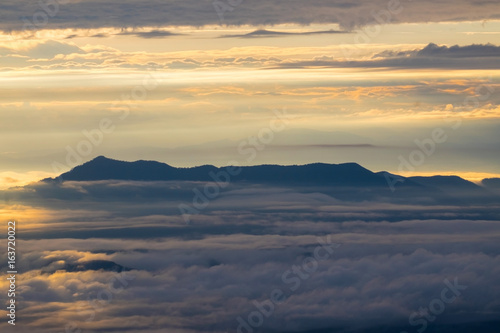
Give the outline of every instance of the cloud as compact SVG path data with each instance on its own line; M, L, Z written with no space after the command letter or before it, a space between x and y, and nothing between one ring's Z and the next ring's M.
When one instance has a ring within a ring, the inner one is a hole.
M142 38L150 39L151 38L163 38L175 36L180 36L185 34L183 34L175 33L167 31L161 30L153 30L149 31L131 31L123 32L116 35L130 35Z
M76 53L84 53L84 51L77 46L59 42L55 41L46 41L45 43L39 44L35 47L29 50L30 51L26 54L32 58L40 58L51 59L58 55L64 55Z
M97 38L105 38L110 36L108 35L103 33L100 33L93 35L90 37ZM65 38L67 39L71 39L77 36L78 35L71 35L67 37Z
M393 57L397 58L400 57L434 57L457 58L484 57L500 57L500 47L492 44L477 44L462 46L456 45L449 47L445 45L440 46L430 42L427 46L420 50L397 52L391 51L387 51L377 54L372 58L384 57L382 58Z
M277 305L261 326L263 332L307 332L318 330L329 332L362 332L382 326L391 331L412 330L408 317L440 296L446 279L467 286L459 298L447 305L439 320L428 324L443 332L454 332L454 325L480 325L485 333L496 332L498 322L486 323L500 316L498 304L500 289L497 282L500 273L499 214L498 200L488 205L418 203L415 197L405 203L378 199L358 202L345 199L346 188L337 189L343 194L335 198L336 189L326 186L266 186L248 183L230 185L186 226L176 205L183 200L192 201L194 188L203 189L204 182L156 182L100 181L96 182L66 182L59 186L49 183L41 183L9 191L10 203L2 206L2 213L20 215L20 203L44 207L52 213L18 216L23 229L23 251L19 253L19 301L23 306L23 321L17 329L22 333L36 330L43 333L63 330L71 322L89 333L111 330L130 333L138 331L154 332L158 330L187 333L237 331L239 317L246 319L256 308L253 302L264 302L275 288L284 291L284 302ZM329 258L319 261L316 268L299 279L301 285L293 291L291 282L283 278L284 273L307 262L319 244L317 236L342 245ZM0 256L0 269L4 270L7 259L4 251ZM127 274L126 285L118 289L121 274ZM24 225L24 220L38 220L39 226ZM112 272L125 267L134 268L121 273ZM0 281L0 288L6 288L6 279Z
M257 0L250 2L244 1L237 5L220 1L227 7L223 15L223 23L230 25L273 25L283 23L309 24L314 23L326 24L336 23L347 29L368 24L378 24L378 20L391 23L410 22L477 21L500 18L497 3L493 1L475 0L454 0L436 1L426 0L415 2L390 2L379 0L361 3L343 0L313 0L306 3L300 0L274 1ZM194 0L179 1L141 0L110 0L102 1L90 0L68 1L46 1L52 5L42 6L36 2L21 2L13 0L7 0L3 2L0 18L0 29L5 31L26 29L65 28L129 27L162 26L199 26L220 24L220 18L211 1L201 2Z
M419 49L401 50L390 49L374 52L371 58L359 57L357 44L353 44L322 48L318 51L311 52L302 50L298 53L296 48L283 48L278 55L275 48L240 48L214 52L209 54L195 51L148 53L127 52L107 47L78 47L72 43L48 40L43 42L37 41L22 42L14 48L8 44L0 48L0 57L3 61L4 70L11 70L15 67L30 70L39 69L57 71L68 69L111 69L119 70L120 68L145 70L158 69L171 69L190 70L203 68L213 70L225 67L234 69L260 68L265 69L310 68L387 68L409 69L420 68L453 69L497 69L500 63L500 47L492 44L478 44L462 46L441 46L431 43ZM88 36L104 37L118 34L138 36L142 38L166 38L178 36L180 34L159 30L149 31L127 31L95 34ZM225 37L252 38L259 36L277 37L282 35L270 32L259 35L229 35ZM295 35L300 33L290 33Z
M451 327L456 323L480 325L499 316L498 301L500 289L496 283L500 264L500 247L496 239L499 230L496 221L448 219L397 220L390 222L359 221L335 222L317 213L305 215L283 212L263 217L256 211L246 214L237 211L234 216L221 213L222 220L232 223L240 219L271 224L273 229L254 235L251 230L224 235L201 234L197 239L187 240L175 238L137 239L86 239L24 240L20 263L31 264L19 277L22 282L20 301L25 305L21 332L35 329L42 333L60 330L71 321L87 331L96 332L111 329L127 332L165 330L181 332L205 332L208 326L213 332L236 331L239 317L246 318L255 308L254 302L264 302L275 288L282 290L285 296L284 302L275 306L272 315L266 318L261 328L264 332L279 331L305 332L322 329L329 332L355 331L383 325L393 331L410 330L416 328L407 322L410 315L441 296L445 279L452 281L457 278L459 284L467 287L457 300L447 306L439 321L428 323L446 332L453 332ZM318 262L317 269L302 279L298 290L291 290L292 283L283 281L282 275L294 266L301 267L319 245L316 236L326 234L341 245L330 258ZM67 262L84 262L93 256L136 269L126 272L127 284L120 292L109 295L111 282L116 289L122 276L106 270L58 271L52 274L43 273L42 268L48 265L52 268ZM138 318L128 326L122 324L132 314ZM46 321L48 311L54 311L59 315ZM94 319L86 322L93 310Z
M294 36L302 36L327 34L331 34L348 33L347 31L338 31L334 30L320 31L294 32L270 31L270 30L261 29L245 34L222 35L218 38L262 38L271 37Z
M358 68L431 68L454 69L497 69L500 65L500 46L489 44L477 44L465 46L438 46L432 42L422 49L406 51L392 51L392 50L380 52L374 55L371 60L348 60L341 58L337 59L329 58L318 58L313 60L291 61L285 61L270 68L333 68L337 67ZM357 52L357 45L348 45L344 50L346 57Z
M40 61L45 62L52 59L57 56L61 57L73 54L78 54L83 56L86 52L82 49L74 44L55 41L56 40L46 40L48 41L29 43L22 43L13 48L6 47L0 48L0 54L4 53L4 57L10 57L14 60L17 60L19 66L23 61L25 66L31 64L36 61ZM3 64L5 64L4 60Z

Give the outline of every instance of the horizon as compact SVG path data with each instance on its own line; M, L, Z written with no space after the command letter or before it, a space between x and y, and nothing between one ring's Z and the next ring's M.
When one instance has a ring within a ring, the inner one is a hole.
M496 0L37 0L1 0L0 5L0 213L1 220L0 257L0 332L5 333L208 333L500 333L500 7Z
M349 162L335 163L326 163L320 162L301 164L264 164L242 165L227 164L223 165L203 164L188 166L177 166L155 160L146 160L142 159L134 160L127 160L117 159L102 155L99 155L84 162L65 172L69 172L78 167L98 159L103 158L110 160L130 163L143 161L144 162L159 162L175 168L195 168L203 166L211 166L219 168L222 168L234 166L242 167L274 165L279 166L305 166L317 164L336 165L356 164L364 168L364 166L353 161ZM440 173L412 173L408 171L400 173L394 173L384 170L377 171L367 169L370 171L376 173L388 172L398 176L409 177L428 177L441 176L445 177L452 176L456 176L475 183L480 186L482 185L481 181L487 179L493 179L500 178L500 174L489 174L491 177L477 178L478 174L470 175L469 173L469 177L461 177L460 173L447 172L446 174ZM54 179L58 178L63 174L60 174L49 178ZM471 179L475 180L477 181L472 181Z
M405 171L401 172L393 172L385 170L373 170L367 169L375 173L387 172L396 175L408 178L411 177L431 177L440 176L447 177L456 176L480 186L484 186L483 181L489 179L493 179L500 178L500 174L468 172L455 172L451 171L434 173L432 172ZM228 164L223 165L205 164L202 163L197 165L185 166L177 166L164 162L151 159L124 160L124 159L113 158L103 155L99 155L81 163L66 171L59 173L48 174L42 178L32 179L25 179L17 182L17 185L13 186L8 185L0 186L0 190L29 185L46 179L57 179L64 173L70 172L75 168L102 157L111 160L126 162L130 162L130 163L139 161L154 162L158 162L177 168L194 168L202 166L213 166L218 168L222 168L230 166L237 166ZM353 161L348 162L334 163L319 162L300 164L259 164L237 165L241 167L258 166L268 165L289 166L305 166L315 164L339 165L344 164L356 164L362 167L365 166Z

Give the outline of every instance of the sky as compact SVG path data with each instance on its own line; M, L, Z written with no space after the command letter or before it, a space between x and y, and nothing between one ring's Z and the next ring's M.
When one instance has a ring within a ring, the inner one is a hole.
M18 221L18 326L12 327L4 320L9 311L0 307L1 332L104 332L243 333L420 332L498 332L500 313L500 233L499 229L500 163L500 5L494 0L99 0L2 0L0 4L0 199L0 219ZM389 187L344 189L322 185L230 183L186 222L179 210L180 204L200 204L198 194L214 184L192 181L136 181L120 180L36 182L47 177L55 177L99 156L127 161L156 160L177 167L275 164L342 163L354 162L374 172L384 171L407 176L457 175L474 182L491 177L483 189L455 178L438 178L432 191L408 180L391 192ZM0 290L10 287L5 277L7 252L0 251ZM277 290L282 292L279 302L270 301ZM431 318L421 307L436 310ZM0 244L6 245L3 229Z
M296 1L182 1L124 1L54 0L37 3L7 0L0 7L0 110L1 142L0 151L2 188L56 175L100 155L126 160L153 159L176 166L223 165L235 159L244 164L289 164L357 162L374 171L384 170L402 174L459 174L471 180L500 175L498 151L499 115L500 15L495 1L374 1L354 2L336 0ZM288 123L250 162L237 149L248 138L257 136L275 117L274 110L286 110ZM418 147L414 141L432 139L432 130L444 129L446 137L425 160L412 169L400 167L401 158L407 159ZM101 132L100 121L110 122L108 132Z

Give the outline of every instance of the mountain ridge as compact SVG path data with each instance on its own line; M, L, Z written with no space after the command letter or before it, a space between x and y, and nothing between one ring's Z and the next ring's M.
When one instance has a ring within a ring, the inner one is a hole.
M256 185L290 187L300 191L323 193L342 200L361 201L385 200L389 202L404 202L409 204L432 202L442 204L472 205L499 202L500 192L492 187L481 186L456 176L406 177L392 174L388 172L373 172L354 162L338 164L316 163L301 165L277 165L269 164L250 166L232 166L218 167L211 165L205 165L183 168L174 167L162 162L142 160L130 162L111 159L104 156L99 156L55 178L48 178L41 181L45 184L57 186L66 181L78 182L109 181L136 181L147 182L164 181L216 183L223 187L230 183L234 186Z
M232 166L218 167L211 165L203 165L192 167L174 167L162 162L151 160L123 161L109 158L101 155L72 169L56 178L45 178L44 182L123 180L132 181L193 181L210 182L215 180L214 176L231 168L240 170L240 172L229 177L231 182L268 183L279 183L291 185L316 185L391 188L394 193L394 188L437 189L452 193L457 190L470 191L476 193L486 191L486 187L475 184L457 176L405 177L397 175L385 171L374 172L354 162L331 164L319 162L301 165L283 165L267 164L251 166Z
M202 165L193 167L177 168L161 162L150 160L125 161L110 159L102 155L90 160L55 178L47 178L42 181L84 181L117 180L157 181L166 180L207 181L213 180L209 173L216 173L228 168L240 168L240 174L233 176L231 180L244 181L266 181L319 182L323 181L339 183L350 178L351 182L359 183L364 182L368 185L379 183L384 177L369 170L354 162L337 164L319 163L313 163L302 165L281 165L267 164L252 166L232 166L218 167L211 165Z
M124 161L110 158L100 155L91 160L79 165L55 178L48 178L41 180L45 182L57 181L96 181L103 180L158 181L178 180L193 181L213 181L209 174L219 172L227 168L241 168L242 172L231 179L237 181L272 181L310 182L345 183L348 179L350 184L381 185L388 185L388 177L400 179L399 184L409 183L413 185L433 186L437 184L447 186L474 189L484 188L458 176L442 176L438 175L426 177L417 176L411 177L405 177L384 171L374 172L354 162L349 162L337 164L323 163L319 162L300 165L288 165L266 164L250 166L232 166L218 167L208 164L192 167L174 167L166 163L150 160Z

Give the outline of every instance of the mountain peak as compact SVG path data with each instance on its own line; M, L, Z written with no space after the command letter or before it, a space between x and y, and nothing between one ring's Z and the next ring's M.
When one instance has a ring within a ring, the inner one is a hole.
M102 155L100 155L96 157L92 160L91 159L91 163L93 161L108 160L112 160Z
M124 162L126 161L115 160L117 159L112 159L102 155L99 155L93 159L83 164L83 165L95 163L115 162Z
M170 180L170 177L167 175L173 168L166 164L154 161L140 161L130 162L112 159L101 155L83 164L76 167L60 176L63 181L85 181L108 180L114 179L127 180Z

